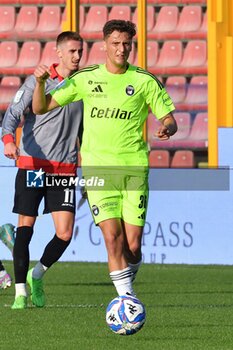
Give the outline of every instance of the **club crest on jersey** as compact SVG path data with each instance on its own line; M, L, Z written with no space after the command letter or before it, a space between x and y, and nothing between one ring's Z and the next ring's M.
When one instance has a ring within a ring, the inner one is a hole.
M92 211L95 216L97 216L99 213L99 208L95 205L92 206Z
M132 96L133 95L135 91L133 86L132 85L128 85L126 88L126 94L130 96Z

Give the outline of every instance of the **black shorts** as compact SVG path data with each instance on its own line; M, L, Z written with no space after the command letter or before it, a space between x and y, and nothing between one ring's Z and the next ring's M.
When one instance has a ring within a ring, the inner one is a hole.
M70 185L69 182L70 177L66 176L56 176L53 178L62 179L67 179L67 186L63 185L64 186L58 185L59 179L54 185L54 181L52 181L52 176L50 177L49 186L44 185L43 187L27 187L27 169L18 169L15 181L15 192L13 212L16 213L28 216L38 216L38 212L39 206L44 197L44 209L43 213L50 213L56 211L67 211L75 213L76 205L76 200L75 185L73 184Z

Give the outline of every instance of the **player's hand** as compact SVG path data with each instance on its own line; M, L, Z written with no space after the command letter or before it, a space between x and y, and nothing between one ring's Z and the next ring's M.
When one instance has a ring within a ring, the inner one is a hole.
M42 83L44 82L49 78L50 74L50 70L48 66L44 65L40 65L35 69L34 74L35 78L36 77L37 82Z
M169 129L166 126L162 125L155 133L155 137L159 138L161 140L168 140L170 137Z
M14 142L11 142L7 143L4 147L4 154L7 158L16 160L18 159L20 154L19 149L15 144Z

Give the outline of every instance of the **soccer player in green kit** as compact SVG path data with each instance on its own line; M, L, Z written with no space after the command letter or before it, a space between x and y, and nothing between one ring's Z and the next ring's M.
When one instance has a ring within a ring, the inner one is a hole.
M119 295L135 295L132 284L142 260L141 249L141 243L146 214L148 199L148 147L143 138L143 126L148 114L149 107L162 124L155 134L161 140L169 139L177 130L177 125L172 113L175 108L162 83L153 75L147 71L132 65L127 62L132 46L132 41L136 33L135 24L129 21L119 20L111 20L104 25L103 33L106 55L106 60L105 64L94 65L84 68L62 82L48 95L45 95L44 84L49 75L48 66L39 66L34 72L37 82L34 92L33 103L34 114L42 114L54 108L82 99L84 103L84 131L81 152L83 173L89 166L94 171L102 167L107 184L104 190L87 190L89 203L95 222L102 230L108 255L108 262L110 277Z

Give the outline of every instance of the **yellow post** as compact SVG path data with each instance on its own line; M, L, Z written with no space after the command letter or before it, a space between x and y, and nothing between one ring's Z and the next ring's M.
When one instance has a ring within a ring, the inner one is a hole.
M146 70L147 66L147 30L146 15L147 7L146 0L138 0L138 50L138 65Z
M218 166L218 127L233 127L233 70L232 66L233 62L233 0L208 0L207 4L208 16L208 110L209 132L209 166Z
M66 19L62 24L62 30L65 31L70 30L79 32L79 1L77 0L66 0Z
M137 4L138 8L138 22L137 26L138 30L138 66L139 66L145 69L147 68L147 23L146 19L147 7L147 1L145 0L138 0ZM143 131L144 133L144 137L146 140L147 130L147 126L145 122Z

